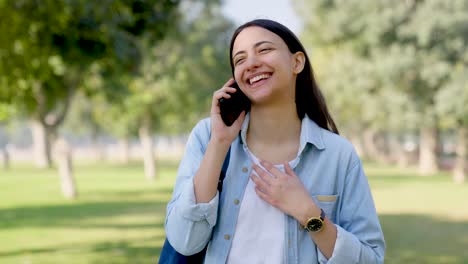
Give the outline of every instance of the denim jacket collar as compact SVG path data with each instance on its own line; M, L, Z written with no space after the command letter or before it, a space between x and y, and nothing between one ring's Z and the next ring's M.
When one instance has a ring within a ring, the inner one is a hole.
M317 148L317 149L322 150L326 147L322 138L322 133L321 129L313 120L309 118L307 113L302 120L301 128L300 141L300 145L298 154L302 153L308 142ZM241 144L246 141L246 134L248 129L250 118L250 113L247 113L241 128L240 135L240 139Z

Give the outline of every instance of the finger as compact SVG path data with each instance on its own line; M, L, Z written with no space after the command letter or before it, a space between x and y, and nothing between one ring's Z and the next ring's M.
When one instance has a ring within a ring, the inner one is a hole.
M231 78L222 86L227 87L228 87L235 83L235 80L232 78Z
M284 165L285 171L287 175L292 177L296 177L296 175L292 168L290 166L288 162L285 162Z
M220 90L230 93L234 93L238 90L237 89L232 87L226 87L228 86L224 87Z
M220 112L219 102L216 94L214 94L213 97L211 109L211 113L214 114L220 114L221 110Z
M269 185L271 185L273 180L273 179L268 172L263 169L259 166L255 164L254 163L253 168L259 177L265 182Z
M231 97L231 94L237 91L237 89L230 87L222 87L222 88L218 90L213 93L213 97L217 100L221 99L222 97L229 98Z
M231 97L230 93L227 92L231 90L231 89L235 91L236 89L234 88L228 87L224 87L214 92L213 96L212 105L212 113L220 114L219 103L219 99L224 98L231 98Z
M274 166L274 165L267 161L263 160L260 162L265 169L275 178L279 178L283 176L284 174L284 173Z
M273 206L275 207L278 205L273 201L275 200L271 199L269 195L264 192L260 189L256 187L255 190L256 194L263 200Z
M235 126L240 128L242 125L245 119L246 114L245 111L242 111L241 113L234 123L234 127Z
M258 176L254 174L250 174L252 175L250 176L255 185L255 187L261 189L264 193L268 194L270 190L268 184Z
M214 97L215 101L217 101L222 98L231 98L231 94L223 91L215 94L214 93Z
M268 184L259 176L253 173L250 176L252 180L255 184L257 186L263 189L266 189L268 186Z
M212 104L212 108L218 105L219 105L219 101L221 98L225 98L227 99L232 97L232 95L230 95L236 91L236 89L234 88L228 87L224 87L219 90L214 92L213 95Z

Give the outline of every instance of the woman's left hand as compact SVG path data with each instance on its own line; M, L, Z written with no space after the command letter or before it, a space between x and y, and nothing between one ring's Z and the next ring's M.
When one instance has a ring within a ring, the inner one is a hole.
M302 219L305 210L311 207L316 207L315 204L307 190L299 178L294 172L287 162L283 164L286 172L282 172L270 163L266 161L262 161L261 164L266 170L257 165L253 165L253 168L258 175L253 174L250 176L256 185L255 190L258 196L268 203L285 213L299 220Z

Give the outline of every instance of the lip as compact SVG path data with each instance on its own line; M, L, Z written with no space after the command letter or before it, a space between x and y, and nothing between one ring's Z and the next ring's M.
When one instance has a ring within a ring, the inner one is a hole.
M248 75L245 79L245 83L252 87L256 87L257 85L255 84L259 83L263 83L263 81L266 81L271 78L272 74L272 72L268 72L264 71L265 72L257 72L253 74ZM255 83L252 85L249 80L254 77L259 75L263 75L261 74L267 74L271 76L268 79L264 79L256 83Z
M249 85L250 88L256 88L263 85L264 84L269 81L270 78L266 78L268 79L263 79L254 83L254 84Z

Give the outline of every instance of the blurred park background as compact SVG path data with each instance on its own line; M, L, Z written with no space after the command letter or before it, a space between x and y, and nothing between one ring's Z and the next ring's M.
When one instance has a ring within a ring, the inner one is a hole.
M298 21L293 28L308 50L319 83L342 134L352 141L364 162L387 243L386 263L468 263L468 188L466 183L468 122L468 0L279 0L275 1L167 0L0 0L0 263L156 263L164 238L165 206L171 195L178 163L189 131L199 119L208 116L212 93L230 78L228 42L235 27L246 21L237 19L233 13L252 14L250 18L275 18L268 11L276 6L280 14L289 7L294 13L290 21Z

